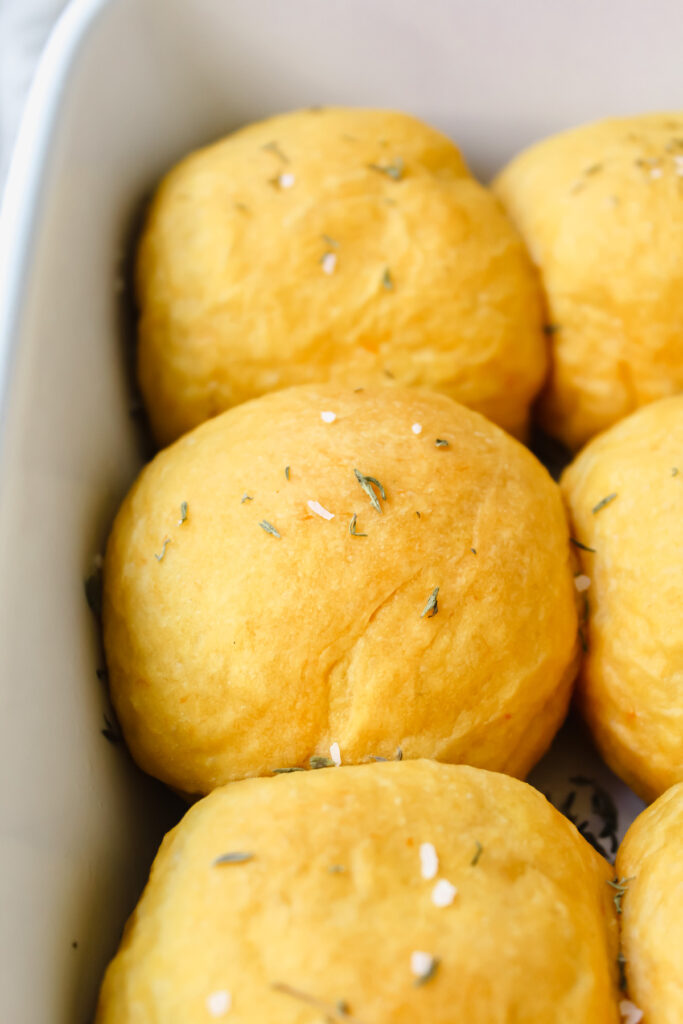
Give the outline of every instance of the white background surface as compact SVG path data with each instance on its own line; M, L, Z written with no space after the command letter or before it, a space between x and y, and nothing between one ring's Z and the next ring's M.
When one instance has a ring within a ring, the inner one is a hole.
M0 0L0 194L6 177L12 146L15 139L24 102L40 53L59 14L66 5L67 0Z

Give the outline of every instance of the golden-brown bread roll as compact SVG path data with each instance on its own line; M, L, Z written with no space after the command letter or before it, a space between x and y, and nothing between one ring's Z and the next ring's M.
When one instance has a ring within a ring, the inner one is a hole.
M471 177L456 146L440 133L405 114L363 109L302 110L251 125L187 157L164 177L149 213L138 255L137 289L140 308L139 379L156 438L165 444L217 413L246 400L286 386L328 380L350 387L396 383L432 387L482 412L512 432L523 433L531 400L541 385L546 367L539 283L524 246L491 193Z
M612 119L583 126L542 141L516 157L493 184L540 270L546 294L551 338L551 373L540 402L540 418L547 429L574 449L642 405L683 390L683 116L679 112Z
M576 539L585 547L578 550L584 572L577 582L587 596L587 651L581 673L578 696L601 753L609 765L643 798L652 799L683 777L683 549L680 544L683 524L683 395L646 406L592 441L565 472L562 482Z
M625 975L631 1000L643 1014L644 1024L679 1024L683 1018L683 784L679 783L671 788L653 804L640 814L630 827L620 847L616 862L617 880L624 895L618 901L621 908L621 940Z
M536 790L511 778L467 767L416 761L323 770L278 778L246 780L221 788L194 806L163 843L144 894L126 930L120 950L107 972L101 994L96 1024L204 1024L213 1020L287 1024L488 1024L513 1021L534 1024L617 1024L616 991L617 930L610 867Z
M567 526L559 490L531 453L483 417L435 393L395 389L356 392L322 384L286 390L246 403L201 426L158 455L142 472L118 514L107 548L104 570L104 634L113 700L132 753L145 770L188 793L204 793L226 781L309 763L309 758L337 756L348 764L378 756L435 757L524 775L547 747L565 713L575 669L577 619Z

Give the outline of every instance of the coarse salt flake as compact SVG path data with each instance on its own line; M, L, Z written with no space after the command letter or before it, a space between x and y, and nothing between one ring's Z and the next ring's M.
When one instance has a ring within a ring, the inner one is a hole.
M433 843L421 843L419 850L422 877L427 880L435 878L438 871L439 860Z
M662 169L659 167L653 167L650 171L650 177L654 179L658 179L662 177Z
M336 254L332 252L326 252L322 258L321 263L322 269L325 274L329 275L333 274L336 268L337 260Z
M644 1015L642 1010L629 1000L624 999L619 1002L619 1009L622 1020L626 1024L639 1024L642 1020Z
M322 420L326 423L332 423L336 420L337 416L335 412L329 411L322 411L320 415Z
M429 975L433 968L435 959L433 955L427 952L421 951L413 951L410 958L411 966L411 970L414 976L418 978L424 978Z
M209 1013L213 1017L219 1017L224 1015L230 1010L232 1001L230 993L226 990L219 990L210 994L206 999L206 1007Z
M286 189L293 187L295 183L295 176L290 172L286 172L279 175L278 182L281 188Z
M334 518L334 514L325 509L319 502L311 500L307 500L307 507L315 514L326 520L330 520Z
M591 584L591 580L589 576L582 574L578 574L574 579L574 583L576 590L580 593L584 592L589 588Z
M445 879L440 879L433 888L432 893L432 901L436 907L446 907L452 904L458 889Z
M422 433L422 425L419 423L414 423L412 426L412 432L416 435L418 435Z
M341 758L340 746L338 742L333 742L330 747L329 751L331 760L333 761L334 765L338 767L341 766L342 761Z

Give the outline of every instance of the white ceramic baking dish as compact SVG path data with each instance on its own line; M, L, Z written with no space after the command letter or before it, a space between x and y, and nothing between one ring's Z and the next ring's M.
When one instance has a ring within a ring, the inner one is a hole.
M107 743L101 733L106 698L94 671L101 664L96 630L83 598L83 579L142 456L130 411L127 297L120 289L123 265L142 202L162 170L188 149L250 119L296 106L329 103L386 105L415 112L455 136L477 172L486 176L529 140L576 122L609 114L679 106L683 81L680 59L681 18L679 1L509 0L152 0L76 0L63 16L48 46L30 97L8 183L0 233L0 829L0 1016L5 1024L85 1024L91 1017L99 978L144 879L161 833L179 812L172 798L133 769L122 750ZM533 779L556 798L571 771L600 775L618 797L623 826L639 806L573 734L559 744Z

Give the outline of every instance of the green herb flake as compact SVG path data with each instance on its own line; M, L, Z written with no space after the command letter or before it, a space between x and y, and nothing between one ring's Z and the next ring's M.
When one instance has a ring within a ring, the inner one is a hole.
M290 466L286 466L284 471L285 475L285 477L289 482L290 478Z
M158 562L162 561L165 555L167 546L171 543L171 538L166 537L162 544L162 548L160 553L155 553L154 556Z
M266 532L270 534L279 539L281 539L281 535L278 531L272 524L265 520L259 521L259 526Z
M214 859L212 863L215 866L244 863L253 859L255 855L251 852L233 851L221 855Z
M347 870L343 865L337 864L333 864L328 867L328 873L333 874L338 874L343 873Z
M414 980L414 987L420 987L426 984L435 976L440 964L440 960L433 956L430 965L427 971L423 974L422 974Z
M178 522L179 526L183 525L188 519L188 501L183 501L180 506L180 518Z
M277 775L282 774L287 774L296 772L300 772L306 770L302 767L298 766L292 766L292 767L273 769L273 774Z
M289 159L281 149L277 141L272 141L265 144L260 148L265 151L271 153L285 164L289 163Z
M612 880L608 880L607 884L614 889L614 904L618 915L622 915L622 901L628 890L629 883L635 879L635 875L627 878L625 877L620 879L616 877Z
M123 739L120 727L115 717L104 713L103 715L105 726L100 730L102 735L113 745L118 745L122 743Z
M483 852L483 846L480 841L476 840L475 843L475 851L470 863L472 867L477 865L481 856Z
M373 508L381 514L383 511L378 498L372 486L377 488L382 499L386 501L386 493L381 483L375 478L362 474L359 470L354 468L354 473L358 482L363 490L369 498Z
M448 440L437 438L435 442L435 446L438 448L444 447L448 447L450 445L449 444Z
M395 759L397 761L402 761L403 759L403 752L401 747L398 747L396 752Z
M678 475L680 470L676 467L672 467L671 472L671 476L674 477Z
M389 267L386 267L383 273L382 280L382 285L385 290L390 291L394 291L394 284L390 269Z
M251 496L246 493L244 493L241 499L241 504L244 504L245 502L254 500L252 495Z
M618 496L616 492L612 492L600 500L592 509L592 514L596 515L595 514L615 500Z
M339 241L326 234L323 234L321 237L327 246L331 248L339 248Z
M438 596L440 588L436 586L430 595L428 600L421 614L421 617L434 617L438 612Z
M404 161L399 156L389 164L382 164L372 163L368 165L368 168L376 172L384 175L395 181L399 181L403 177L404 167Z
M102 572L101 568L97 568L90 574L84 582L84 587L86 599L89 607L93 614L99 619L102 613Z
M471 547L470 550L474 555L477 555L477 550L473 547Z
M575 538L570 537L570 542L575 546L581 550L591 553L596 553L596 549L595 549L584 544Z
M329 757L318 755L313 755L309 760L310 767L315 770L327 767L332 767L335 763Z
M349 532L352 536L359 537L366 537L369 536L365 533L361 533L357 532L356 527L357 519L357 515L354 513L350 522L349 527Z
M286 983L275 982L270 985L272 990L296 999L316 1009L328 1021L342 1021L346 1024L361 1024L358 1020L351 1016L349 1005L345 1000L339 999L333 1004L329 1004L310 994L294 988Z

